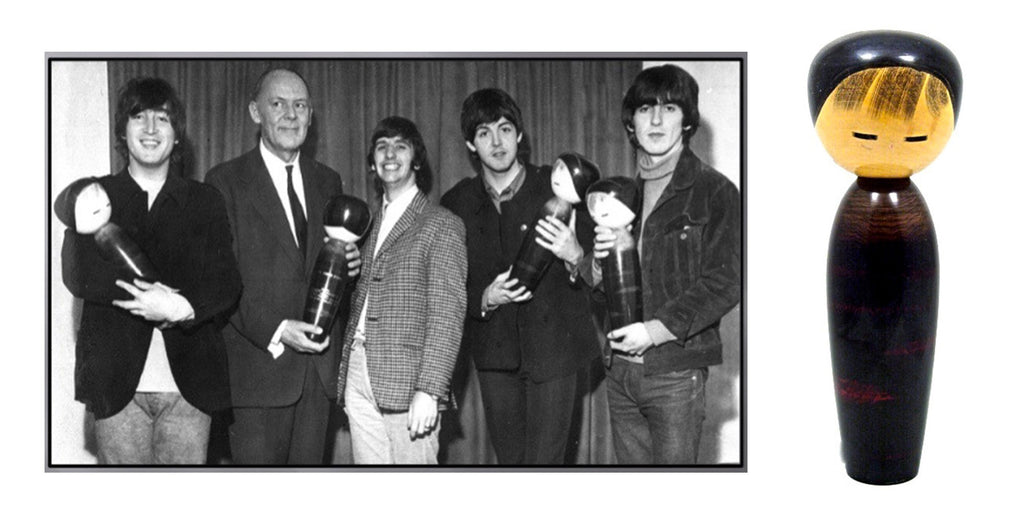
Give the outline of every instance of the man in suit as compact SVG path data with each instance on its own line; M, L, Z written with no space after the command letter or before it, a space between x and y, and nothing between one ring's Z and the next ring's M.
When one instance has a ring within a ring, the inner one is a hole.
M225 349L219 332L242 287L231 248L231 236L223 200L214 188L182 176L182 153L186 147L184 108L169 83L159 78L139 78L128 81L119 94L114 123L116 146L128 165L115 175L77 181L57 198L57 216L68 225L62 249L63 280L70 292L84 300L76 345L75 396L96 417L95 430L100 464L205 464L212 412L230 407ZM114 224L126 238L135 242L153 267L135 267L133 272L118 267L93 233L108 235ZM156 279L139 280L139 273L153 268Z
M373 229L364 247L365 263L356 289L345 338L339 377L339 394L343 399L351 428L353 453L355 464L437 464L439 411L452 406L450 384L459 351L466 300L466 261L465 230L461 221L447 210L428 203L432 176L422 139L414 123L402 117L390 117L381 121L372 135L368 161L383 192L383 207L375 214Z
M224 331L230 370L234 420L229 430L232 457L234 464L323 464L331 399L336 388L337 348L330 345L331 337L317 344L306 335L319 329L300 320L311 271L324 239L323 214L326 201L343 191L338 173L299 152L314 114L306 83L296 72L277 68L261 75L248 107L252 120L260 126L259 146L240 157L219 165L208 172L206 181L221 191L226 201L234 239L234 249L244 285L238 307ZM350 244L349 257L352 268L358 268L358 250Z
M440 201L466 224L469 261L467 319L463 349L472 355L479 379L489 434L500 464L564 464L569 439L571 419L576 401L576 374L587 362L599 356L600 348L589 310L589 291L569 278L576 264L589 250L594 225L585 209L577 209L568 226L551 215L537 224L545 238L537 241L557 257L532 294L508 275L524 238L532 236L534 219L543 204L553 196L549 166L539 167L526 163L522 115L516 103L506 92L489 87L472 93L463 103L461 125L467 148L479 164L480 175L459 181Z

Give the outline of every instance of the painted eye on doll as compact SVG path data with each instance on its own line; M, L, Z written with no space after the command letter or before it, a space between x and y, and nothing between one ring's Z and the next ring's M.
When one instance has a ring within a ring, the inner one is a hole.
M841 166L861 177L890 178L905 178L920 171L936 158L952 134L954 123L952 98L943 82L931 74L903 66L888 66L863 70L850 75L833 89L821 108L815 125L820 138L833 159Z
M600 225L608 227L625 227L636 217L632 210L613 195L604 193L592 193L588 195L588 208L595 222Z

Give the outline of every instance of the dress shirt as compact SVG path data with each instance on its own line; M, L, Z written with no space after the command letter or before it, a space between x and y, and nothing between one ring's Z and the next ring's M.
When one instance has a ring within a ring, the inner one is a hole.
M298 151L293 160L289 162L284 161L270 151L262 140L259 142L261 155L288 222L289 228L298 247L299 243L295 231L295 221L292 215L290 200L288 196L287 183L288 179L286 166L292 165L292 175L293 187L304 212L308 220L308 211L305 204L304 184L299 162L301 155ZM280 340L284 329L285 321L281 321L267 348L276 360L284 351L284 345Z
M501 213L501 203L512 199L518 192L525 181L526 169L526 165L520 165L520 169L516 174L509 185L503 190L499 192L494 188L489 180L485 177L481 177L484 184L485 190L492 201L499 214Z
M261 140L260 145L261 154L288 221L289 226L298 247L298 240L295 234L295 221L292 214L287 188L287 173L286 166L293 165L292 172L293 187L303 210L304 215L308 218L308 210L305 203L304 185L299 162L301 154L297 152L293 160L289 162L283 161L269 150Z

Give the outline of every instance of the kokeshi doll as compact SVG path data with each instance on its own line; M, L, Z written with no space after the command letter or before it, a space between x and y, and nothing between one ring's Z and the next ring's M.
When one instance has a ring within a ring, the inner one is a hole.
M106 191L97 178L89 177L76 180L60 193L54 203L55 214L62 223L80 234L93 235L101 255L129 279L137 278L152 282L157 280L158 275L156 269L135 241L117 225L110 221L112 213L111 204Z
M342 300L347 283L349 268L345 250L346 244L357 242L367 234L371 224L371 215L367 204L358 198L342 194L331 199L326 206L324 216L324 224L328 239L319 253L313 269L305 305L303 321L318 326L322 331L318 334L309 334L310 339L315 342L322 342L329 334Z
M818 135L835 162L858 177L842 200L834 222L829 249L827 277L829 322L835 392L846 471L852 479L871 484L895 484L913 479L918 471L923 443L936 337L939 285L937 239L925 200L909 178L936 158L952 134L961 98L961 74L957 60L946 47L927 37L903 32L879 31L853 34L830 43L814 58L809 77L810 107Z
M510 277L518 280L520 286L525 286L527 290L534 291L547 269L554 260L553 253L536 242L536 239L541 237L536 229L538 220L550 215L569 225L574 207L581 203L589 186L600 179L600 173L596 165L577 153L562 153L553 166L550 179L554 196L545 203L533 224L534 230L523 241L519 249Z
M607 308L611 331L642 320L641 275L636 241L628 229L639 211L639 195L635 181L624 177L614 177L596 182L587 191L587 204L589 212L597 225L613 229L616 236L615 244L602 264L602 282L607 301Z

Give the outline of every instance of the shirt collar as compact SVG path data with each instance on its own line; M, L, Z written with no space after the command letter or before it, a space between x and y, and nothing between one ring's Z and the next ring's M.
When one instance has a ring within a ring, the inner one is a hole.
M267 148L261 137L259 142L260 150L263 160L271 175L286 175L286 166L291 165L297 168L301 157L301 152L297 152L295 158L290 162L285 162ZM293 167L293 175L295 174Z
M396 213L403 213L412 202L419 191L418 187L414 185L402 192L395 198L389 201L386 195L383 196L383 206L387 215L393 215Z
M180 171L178 167L172 165L169 170L166 178L162 185L154 187L144 188L142 184L133 177L126 166L121 173L128 184L138 193L144 192L149 194L151 190L155 189L154 197L150 197L149 206L151 207L155 204L156 196L160 195L174 200L180 204L184 204L187 188L184 177L179 176Z
M526 170L526 164L521 164L519 170L513 180L504 190L499 193L491 184L486 177L481 176L485 190L490 198L497 204L510 200L516 195L523 184L525 180Z

